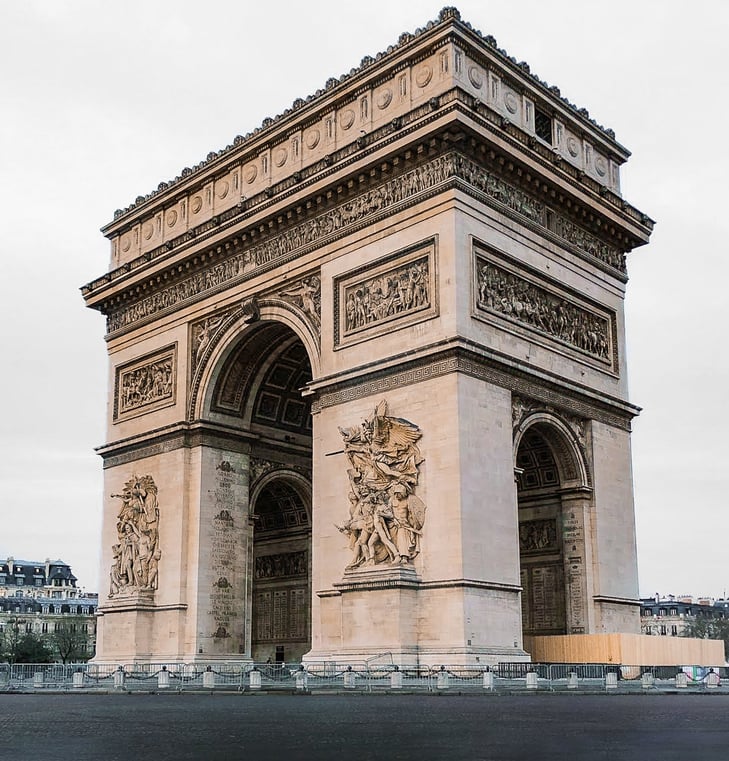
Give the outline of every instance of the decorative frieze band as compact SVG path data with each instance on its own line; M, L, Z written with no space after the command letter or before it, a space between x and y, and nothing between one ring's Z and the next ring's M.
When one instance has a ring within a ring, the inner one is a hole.
M131 305L109 314L106 324L110 333L144 318L225 284L245 279L275 263L283 262L289 254L313 244L322 245L331 237L337 237L341 231L365 220L369 222L385 210L436 186L455 175L456 156L452 153L437 157L350 200L305 222L294 225L284 233L243 251L235 253L224 262L190 276Z
M599 421L623 430L631 431L630 419L638 412L637 408L623 413L610 412L598 404L578 400L574 392L561 392L550 384L515 373L513 368L499 369L492 360L456 348L446 350L422 359L399 365L397 369L380 371L357 378L339 386L333 383L329 390L320 390L312 405L312 414L326 408L365 397L386 394L392 390L456 372L460 372L545 403L560 409L568 409L578 416Z
M266 580L305 576L308 572L308 555L306 550L293 552L281 553L256 557L254 563L254 579L259 580Z
M114 421L151 411L175 403L176 356L177 348L175 344L155 353L138 359L116 369L114 395Z
M516 213L605 265L622 273L626 272L623 255L616 247L602 241L547 206L465 156L452 152L434 158L302 223L295 224L285 232L244 250L236 247L226 260L188 276L133 303L110 311L107 318L107 330L112 333L191 299L201 299L229 285L241 282L312 248L321 246L362 225L371 223L405 203L409 203L451 179L460 178L480 193L482 198L500 208Z
M613 366L616 362L615 351L615 322L613 314L590 307L580 302L577 295L562 288L553 287L545 283L543 277L521 271L517 273L496 254L479 251L474 253L475 261L475 316L492 314L511 323L524 327L564 344L606 364Z
M574 246L581 251L622 273L626 272L625 260L622 252L615 246L608 244L521 189L510 184L494 173L486 170L478 164L458 154L458 176L493 200L498 202L552 233L565 242Z

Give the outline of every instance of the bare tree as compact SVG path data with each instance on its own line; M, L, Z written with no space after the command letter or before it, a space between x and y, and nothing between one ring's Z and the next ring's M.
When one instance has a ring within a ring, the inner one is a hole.
M86 661L93 654L89 652L90 637L88 631L88 618L68 616L54 623L54 629L48 636L53 648L63 663Z

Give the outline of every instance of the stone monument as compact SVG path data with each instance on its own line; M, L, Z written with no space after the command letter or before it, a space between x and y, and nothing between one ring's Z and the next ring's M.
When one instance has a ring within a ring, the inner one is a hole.
M648 241L653 222L621 197L618 171L630 154L607 130L446 7L436 20L319 90L114 214L103 231L112 244L109 270L82 288L86 304L106 315L110 381L107 443L99 449L106 470L102 563L110 591L99 603L98 662L323 661L484 664L528 658L530 636L640 631L630 451L630 421L639 411L628 402L624 332L625 254Z

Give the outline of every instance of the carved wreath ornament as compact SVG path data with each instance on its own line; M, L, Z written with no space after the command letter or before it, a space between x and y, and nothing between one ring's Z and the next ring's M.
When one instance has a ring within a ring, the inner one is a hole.
M389 416L386 402L382 400L368 418L358 427L339 429L344 441L344 448L351 467L347 470L350 485L349 500L349 518L338 529L349 537L349 544L353 554L346 570L353 571L362 567L391 564L402 565L410 564L419 553L426 508L425 504L414 492L417 485L419 473L418 469L423 460L416 442L421 438L422 432L417 426L406 420Z

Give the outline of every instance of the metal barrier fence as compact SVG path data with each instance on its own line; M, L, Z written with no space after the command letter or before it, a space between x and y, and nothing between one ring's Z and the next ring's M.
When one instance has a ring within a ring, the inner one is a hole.
M207 664L135 664L113 665L85 664L0 664L0 692L77 691L175 692L210 691L263 692L280 691L307 693L339 691L379 692L524 693L539 691L562 692L715 692L729 694L729 668L618 665L612 664L567 664L501 663L491 667L476 665L375 665L371 663L311 663L304 665L219 663Z

